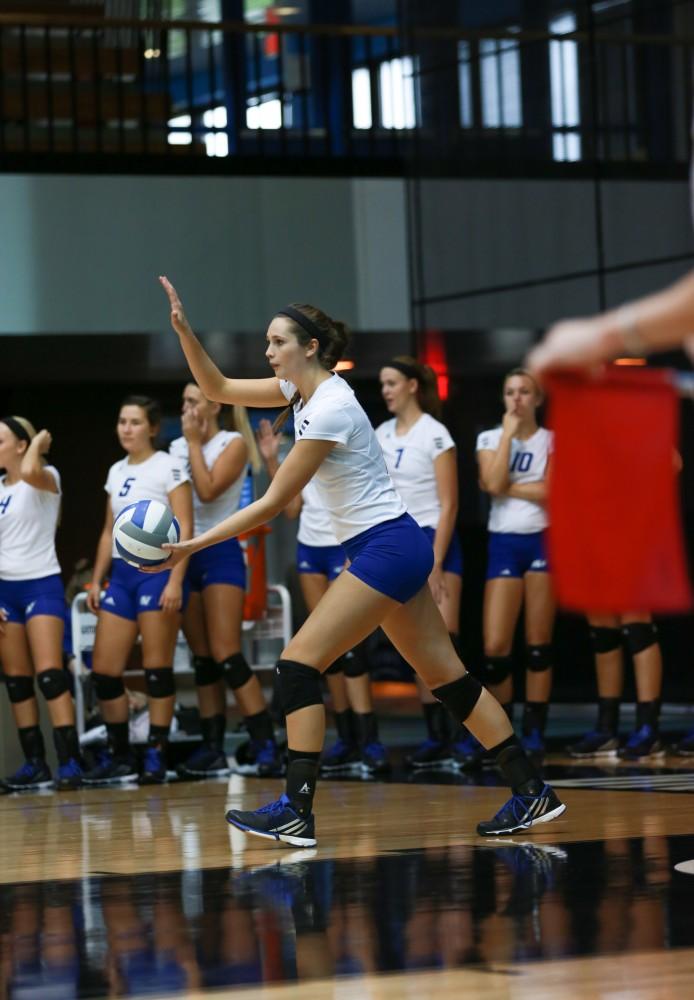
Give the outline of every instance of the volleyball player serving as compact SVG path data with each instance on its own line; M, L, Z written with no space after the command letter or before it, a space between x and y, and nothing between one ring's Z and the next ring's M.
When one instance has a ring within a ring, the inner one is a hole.
M293 408L297 440L263 497L193 540L171 547L173 568L194 552L274 518L312 478L331 517L334 532L350 559L350 568L339 576L283 652L277 665L278 683L287 723L288 759L286 794L256 811L229 810L227 820L242 831L297 846L313 846L317 842L312 807L326 722L319 674L379 625L432 691L486 748L493 748L499 765L514 794L493 819L478 824L479 834L511 833L559 817L565 808L551 788L545 785L520 745L501 706L461 664L427 583L434 563L431 541L406 511L388 475L375 433L349 386L332 371L347 345L347 329L313 306L287 306L276 314L268 327L266 356L275 375L266 379L225 379L193 334L173 285L161 278L171 306L171 320L196 381L208 399L250 406Z

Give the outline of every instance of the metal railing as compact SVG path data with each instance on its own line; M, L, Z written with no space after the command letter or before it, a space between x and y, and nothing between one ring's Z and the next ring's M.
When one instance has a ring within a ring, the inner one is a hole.
M132 170L133 156L157 169L240 170L261 158L266 169L292 172L332 169L362 172L401 170L414 159L420 167L456 173L494 162L511 170L585 163L680 166L688 161L693 39L580 32L419 29L405 33L393 28L108 20L0 14L0 166L10 170L18 160L39 165L61 158L90 170L89 154L106 155L117 169Z

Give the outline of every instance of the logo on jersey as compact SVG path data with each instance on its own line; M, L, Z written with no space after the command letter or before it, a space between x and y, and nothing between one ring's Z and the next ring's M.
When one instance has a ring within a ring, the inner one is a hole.
M173 479L177 482L180 481L181 477L181 471L179 468L175 467L172 470Z
M443 439L442 437L437 437L435 438L434 439L434 444L435 448L440 449L442 449L444 444Z
M308 427L310 422L309 418L305 418L302 422L297 433L297 437L300 437Z

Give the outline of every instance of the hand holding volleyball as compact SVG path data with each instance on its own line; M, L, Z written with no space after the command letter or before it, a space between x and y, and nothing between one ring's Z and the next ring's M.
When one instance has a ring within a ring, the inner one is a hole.
M179 336L183 336L192 333L191 327L186 318L181 301L174 287L168 279L164 276L160 276L159 279L168 297L171 309L171 323L174 330Z

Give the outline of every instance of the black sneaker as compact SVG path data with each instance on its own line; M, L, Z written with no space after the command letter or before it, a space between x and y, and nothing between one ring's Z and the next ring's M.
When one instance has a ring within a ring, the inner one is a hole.
M51 773L45 761L39 758L31 758L26 760L16 772L4 780L4 786L13 791L17 791L48 788L53 786L53 781Z
M112 785L137 781L138 775L134 760L131 756L116 756L109 750L102 750L97 753L96 765L83 773L82 780L85 785Z
M284 767L281 752L274 740L255 740L251 739L239 746L229 761L230 772L247 776L279 776L283 773Z
M672 751L675 755L685 757L694 757L694 729L689 730L683 738L672 746Z
M165 752L162 748L155 746L147 746L145 750L142 768L139 775L138 782L141 785L164 784L167 779L167 770L166 765Z
M356 772L362 769L362 758L357 745L338 738L334 744L323 752L320 764L321 774Z
M449 746L436 739L428 738L410 755L406 756L405 763L408 768L415 770L429 769L433 770L450 768L454 766L454 760Z
M392 768L386 747L379 741L375 741L365 745L362 749L361 755L363 768L371 775L381 775L390 773Z
M454 765L462 770L475 770L485 767L493 767L495 763L495 756L483 747L481 743L470 733L462 739L453 743L451 748Z
M550 786L545 785L539 795L533 796L514 795L491 820L480 822L477 827L477 833L483 836L508 834L527 829L535 825L549 822L559 816L567 809Z
M659 738L657 731L648 725L644 725L630 735L624 747L617 752L620 759L633 761L662 759L665 755L665 750Z
M587 759L616 758L619 747L619 739L617 735L607 732L591 731L575 743L568 746L567 751L568 755L576 759Z
M59 790L70 790L78 788L82 785L83 773L83 769L79 761L71 758L65 763L59 765L55 780L55 787Z
M226 755L220 750L203 743L178 768L179 775L184 778L208 778L228 775L230 770Z
M303 818L293 809L287 796L283 794L280 799L253 811L229 810L226 814L226 819L231 825L244 832L266 839L278 841L299 847L315 847L316 843L314 818L312 814Z

